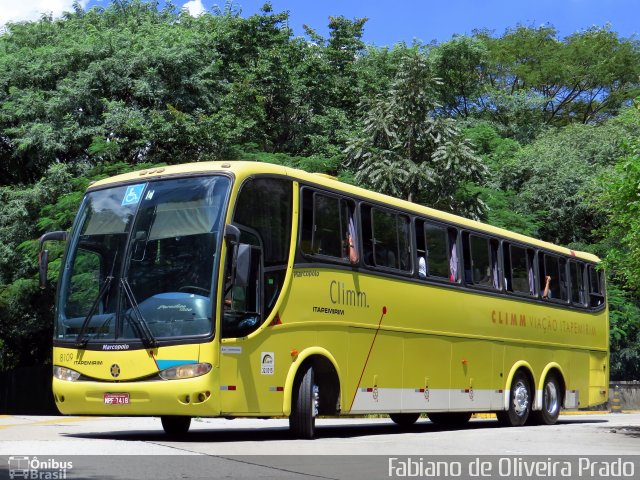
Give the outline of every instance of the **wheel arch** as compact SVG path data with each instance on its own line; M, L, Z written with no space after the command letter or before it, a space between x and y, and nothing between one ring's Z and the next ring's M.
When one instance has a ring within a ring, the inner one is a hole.
M526 375L531 387L531 393L534 397L533 402L537 401L536 384L531 365L527 361L522 360L513 364L510 370L505 383L503 405L503 410L508 410L510 401L511 389L512 382L514 377L518 371L522 371Z
M540 387L536 391L532 410L542 410L542 390L544 387L544 383L549 374L555 374L560 384L561 391L560 400L561 398L560 404L564 406L564 401L566 389L565 373L561 366L555 362L551 362L545 366L539 378L538 387Z
M283 414L288 417L291 413L291 407L293 396L293 390L296 378L308 365L313 366L316 371L316 383L320 385L320 394L322 399L323 387L330 386L330 395L325 398L329 401L335 398L337 406L337 400L341 399L340 393L342 382L342 376L339 368L334 356L327 350L321 347L310 347L305 349L296 356L288 371L284 386L283 407ZM335 393L331 390L335 388Z

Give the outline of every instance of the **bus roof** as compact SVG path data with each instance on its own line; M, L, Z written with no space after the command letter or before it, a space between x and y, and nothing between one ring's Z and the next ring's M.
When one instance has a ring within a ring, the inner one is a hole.
M332 190L338 191L418 214L422 214L441 221L507 239L571 256L593 262L601 261L597 256L586 252L576 251L524 235L428 207L413 203L344 183L328 175L308 172L284 166L260 162L234 161L201 162L160 167L142 170L111 177L97 181L90 186L89 190L105 187L112 184L129 183L154 178L171 177L184 175L186 176L217 171L229 171L239 178L244 178L257 174L286 175L292 179L322 186Z

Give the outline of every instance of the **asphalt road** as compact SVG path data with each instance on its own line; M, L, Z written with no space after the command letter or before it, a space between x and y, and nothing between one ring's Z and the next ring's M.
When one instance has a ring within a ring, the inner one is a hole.
M188 435L172 438L164 435L159 418L0 416L0 468L7 464L2 458L22 456L61 459L71 455L101 456L97 463L110 463L80 477L69 474L66 478L175 478L170 467L190 462L189 474L182 468L182 478L298 478L305 471L303 477L334 478L365 478L346 472L353 467L368 478L387 478L386 463L389 456L420 458L448 455L485 456L550 456L554 459L569 456L593 458L597 455L627 456L640 454L640 414L636 413L614 414L562 415L556 425L513 428L499 428L496 419L485 418L472 419L466 427L454 429L438 427L424 418L408 430L400 428L387 419L319 419L314 441L290 439L287 420L235 419L194 419ZM384 462L358 460L357 466L349 466L348 456L384 456ZM126 459L132 455L154 458L154 470L144 466L146 461L136 461L136 469ZM216 461L197 468L197 456ZM115 464L124 464L121 477ZM318 455L329 455L326 460L318 460ZM265 455L274 456L272 460L265 459ZM108 467L109 475L102 469Z

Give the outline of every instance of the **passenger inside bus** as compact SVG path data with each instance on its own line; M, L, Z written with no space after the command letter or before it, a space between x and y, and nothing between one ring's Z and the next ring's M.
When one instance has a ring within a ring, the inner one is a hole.
M545 285L542 298L547 299L552 298L552 295L550 287L551 281L551 276L546 276L545 279Z

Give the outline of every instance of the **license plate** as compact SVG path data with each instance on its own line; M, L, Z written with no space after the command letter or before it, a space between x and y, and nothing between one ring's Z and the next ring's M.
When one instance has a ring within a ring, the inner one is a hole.
M129 400L130 400L129 393L104 393L104 405L126 405L130 403Z

